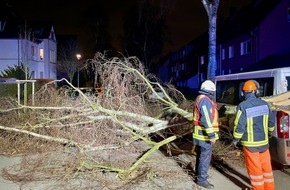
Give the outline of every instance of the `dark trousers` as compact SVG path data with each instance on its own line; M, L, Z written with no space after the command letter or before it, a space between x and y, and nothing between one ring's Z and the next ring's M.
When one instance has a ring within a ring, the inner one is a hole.
M212 144L209 142L199 142L197 146L196 144L196 153L197 153L195 170L197 178L196 182L199 183L203 183L207 181L208 177L208 171L210 166L212 155Z

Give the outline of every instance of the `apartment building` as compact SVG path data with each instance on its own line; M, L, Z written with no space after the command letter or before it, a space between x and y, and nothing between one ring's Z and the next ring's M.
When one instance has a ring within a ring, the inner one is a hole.
M290 64L290 0L253 0L251 4L239 10L232 8L231 12L228 18L224 19L218 17L217 42L216 52L217 66L216 75L222 75L240 72L289 66ZM181 48L177 51L171 54L165 62L167 66L157 72L168 73L166 79L163 79L163 82L170 81L180 89L189 89L192 93L198 90L200 83L206 79L207 75L208 49L208 33L204 33ZM191 47L190 51L185 54L183 52L186 47ZM178 55L178 59L174 58Z

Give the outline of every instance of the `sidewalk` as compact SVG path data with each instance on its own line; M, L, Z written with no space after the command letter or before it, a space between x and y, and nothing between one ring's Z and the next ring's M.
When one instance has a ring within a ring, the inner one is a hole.
M18 157L10 157L8 160L8 157L0 156L0 169L1 173L0 178L0 189L7 190L11 190L9 189L14 190L15 189L19 190L19 185L15 184L12 182L6 180L2 178L2 169L3 169L12 165L19 162L20 160L20 158Z
M224 172L220 172L222 169L211 167L209 171L209 182L215 186L214 190L245 190L250 187L247 173L245 168L238 168L234 170L223 170ZM146 190L149 188L150 190L161 189L180 190L205 189L196 185L193 181L187 174L184 173L177 176L170 178L165 179L160 176L155 177L149 180L146 180L138 185L130 186L129 190ZM9 165L10 166L20 163L22 157L12 157L0 156L0 190L38 190L51 189L57 182L52 180L38 181L30 183L23 185L16 184L10 181L8 181L2 178L2 169L5 168L9 169ZM176 174L180 172L181 168L176 162L171 159L166 158L165 156L160 153L156 152L155 159L158 160L155 164L156 164L156 168L165 163L169 173L171 172ZM274 170L273 173L274 173L276 190L285 190L289 188L290 184L290 176L278 170ZM92 190L99 189L97 183ZM102 189L115 189L108 187L102 187ZM111 179L116 178L114 173Z
M141 183L137 186L130 186L130 190L147 190L148 188L151 190L166 189L175 190L182 190L203 189L198 186L193 182L192 178L187 175L186 173L182 172L182 175L178 174L182 169L180 167L173 159L170 159L160 153L156 152L157 153L154 157L158 159L157 163L160 167L161 164L166 164L167 170L168 168L168 173L172 172L171 177L173 178L165 179L161 177L156 177L150 180L146 180L143 184ZM23 185L13 183L2 178L2 169L5 168L9 169L9 166L16 165L14 164L20 163L22 157L12 157L0 156L0 171L1 169L0 178L0 189L7 190L42 190L51 189L56 182L52 180L31 182ZM219 172L215 168L210 168L209 175L209 181L215 185L215 190L225 190L225 186L227 190L240 190L241 188L234 183ZM99 189L97 183L92 190ZM109 187L107 188L101 188L104 189L115 189ZM158 184L158 187L154 186L154 184ZM115 174L111 174L115 177L116 179ZM145 183L150 183L149 186Z
M250 184L249 180L247 176L246 170L243 168L239 168L235 170L229 171L227 170L226 172L222 173L216 169L214 168L210 168L209 177L209 181L216 187L213 189L218 190L243 190L250 189Z

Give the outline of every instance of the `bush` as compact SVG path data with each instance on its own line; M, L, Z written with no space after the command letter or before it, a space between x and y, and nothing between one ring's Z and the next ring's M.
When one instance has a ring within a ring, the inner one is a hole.
M0 97L17 97L17 85L15 84L1 84L0 91Z

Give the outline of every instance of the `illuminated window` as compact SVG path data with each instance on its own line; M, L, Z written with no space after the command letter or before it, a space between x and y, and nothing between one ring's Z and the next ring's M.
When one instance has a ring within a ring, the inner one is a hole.
M44 52L43 48L41 48L39 53L41 61L42 59L43 61L44 56Z

